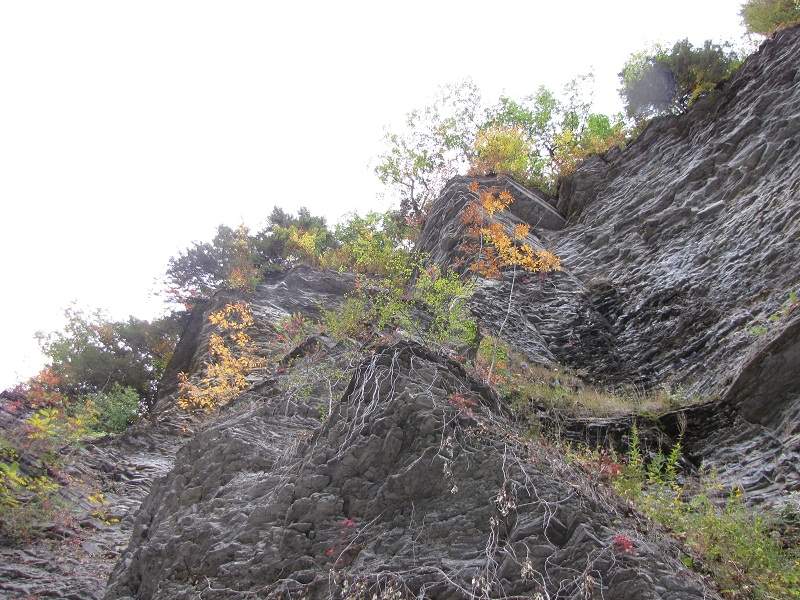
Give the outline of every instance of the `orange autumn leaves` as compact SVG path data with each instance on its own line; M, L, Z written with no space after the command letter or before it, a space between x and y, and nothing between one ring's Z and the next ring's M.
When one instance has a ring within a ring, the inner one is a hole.
M507 190L481 189L477 181L472 181L469 187L470 191L478 195L479 199L468 204L461 217L462 222L467 228L467 235L470 240L461 246L466 255L475 257L468 268L481 277L496 279L500 278L502 269L519 267L526 271L543 273L561 270L560 258L548 250L537 250L523 240L530 234L530 225L522 223L516 224L509 233L503 224L491 219L497 214L506 210L513 201L513 197Z

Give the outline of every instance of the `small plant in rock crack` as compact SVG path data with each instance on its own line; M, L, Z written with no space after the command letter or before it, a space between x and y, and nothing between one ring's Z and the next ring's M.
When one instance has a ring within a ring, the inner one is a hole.
M795 312L800 306L800 300L796 290L789 291L788 299L783 303L779 309L767 317L766 322L764 322L759 318L746 327L746 332L750 335L756 337L765 335L770 331L770 327Z
M319 415L319 420L321 424L326 423L329 418L329 408L326 404L321 404L318 409Z
M315 325L308 320L303 314L296 312L280 321L277 325L275 339L286 349L291 349L301 342L315 330Z
M745 505L743 491L734 489L723 507L716 501L722 488L702 472L689 494L678 482L678 471L682 448L680 438L667 454L646 452L638 428L634 426L631 430L627 460L621 473L611 481L615 491L645 515L670 531L703 560L703 564L722 590L723 597L733 599L755 599L800 598L800 550L795 546L787 547L762 511L754 512ZM619 553L629 553L628 543L616 536L611 544Z
M596 454L596 461L593 465L601 479L605 481L611 481L622 474L623 467L617 460L616 454L605 449L600 449Z

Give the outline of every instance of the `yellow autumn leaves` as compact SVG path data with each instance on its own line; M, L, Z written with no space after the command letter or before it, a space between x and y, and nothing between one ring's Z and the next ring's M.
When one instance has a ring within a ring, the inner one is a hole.
M255 322L249 307L245 302L229 303L221 309L209 315L209 321L216 330L210 334L208 345L208 358L198 381L194 382L184 373L179 374L179 388L178 405L182 408L210 411L231 401L248 386L247 375L263 364L263 360L255 355L252 340L247 331Z

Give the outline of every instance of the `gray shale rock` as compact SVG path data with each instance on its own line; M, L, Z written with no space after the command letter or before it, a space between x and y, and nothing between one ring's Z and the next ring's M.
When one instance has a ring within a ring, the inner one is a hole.
M539 590L552 598L683 599L716 597L696 575L684 569L676 546L641 529L610 496L589 486L580 472L538 446L528 446L517 436L496 396L468 377L461 366L411 342L380 349L359 366L343 398L324 425L309 417L307 405L288 404L279 396L253 398L251 404L199 434L179 452L174 471L155 484L137 519L130 545L113 573L107 599L132 598L211 599L264 597L345 598L352 589L365 586L368 597L397 585L404 595L435 598L490 597L529 598ZM616 535L626 535L636 547L626 553L613 541Z
M672 444L677 434L679 417L687 417L687 446L695 463L718 468L725 486L744 485L752 502L780 500L780 492L800 489L798 418L800 414L800 360L796 351L783 351L780 368L770 367L777 338L785 345L797 344L797 333L785 308L791 293L800 290L800 26L777 33L734 76L683 116L658 118L624 151L614 150L585 162L561 185L557 200L509 189L506 178L479 178L482 187L508 188L516 200L501 219L508 226L527 220L535 226L526 242L553 250L562 260L564 271L543 276L506 273L502 281L481 281L472 305L484 330L500 335L532 361L551 366L564 365L588 373L588 378L604 383L679 387L712 403L651 421L653 437ZM477 197L468 188L471 178L455 178L446 189L422 232L421 247L439 264L459 264L464 228L459 217L465 206ZM631 419L557 420L568 436L596 443L624 441ZM553 203L569 218L566 225L541 217ZM765 327L768 333L754 336L755 324Z

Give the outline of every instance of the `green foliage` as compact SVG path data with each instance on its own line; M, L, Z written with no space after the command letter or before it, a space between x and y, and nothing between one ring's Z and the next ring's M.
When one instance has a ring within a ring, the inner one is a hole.
M800 307L800 300L798 300L798 294L797 290L790 290L788 297L777 310L768 316L764 322L762 318L755 321L746 327L746 332L752 336L759 337L768 333L773 325L779 323L790 315Z
M484 109L477 89L470 81L450 87L431 105L409 114L405 129L401 132L388 134L376 171L382 182L392 187L401 199L401 214L419 218L450 178L469 169L472 174L507 174L524 184L538 187L554 194L558 178L568 174L580 160L593 153L601 153L625 141L622 117L611 117L591 112L593 77L587 75L572 80L559 96L542 86L534 95L519 99L502 96L493 106Z
M487 127L497 126L514 130L521 133L529 154L526 162L528 171L524 176L513 174L522 182L538 186L547 191L553 191L553 177L556 171L552 162L555 152L555 139L564 120L563 115L563 104L552 91L544 87L540 87L535 94L518 100L502 96L494 107L489 110Z
M558 176L562 177L572 173L580 162L592 154L602 154L614 146L623 147L626 141L626 133L621 116L611 117L602 114L588 113L579 122L579 129L565 128L557 135L555 140L554 161L558 170Z
M142 320L131 317L125 321L111 321L100 311L88 313L70 307L65 313L66 324L63 330L45 334L37 333L42 351L50 360L50 370L55 376L52 386L72 402L83 395L101 391L114 384L131 388L147 402L154 398L157 385L172 353L182 325L183 314L175 313L153 321Z
M311 215L306 208L300 208L295 216L275 207L270 215L264 228L252 235L243 225L236 229L225 226L218 227L216 235L211 242L195 243L177 256L170 259L166 274L166 293L173 301L189 304L198 299L209 298L215 291L225 288L251 289L260 279L264 272L287 267L300 262L315 262L322 252L333 243L333 238L326 225L324 218Z
M764 335L768 332L768 328L764 325L755 324L757 325L748 326L747 330L748 334L758 337Z
M477 342L477 324L469 308L469 302L474 290L474 286L454 272L443 275L437 267L432 267L421 272L413 289L413 299L423 306L429 320L424 328L424 337L441 344L452 343L471 346Z
M764 35L769 35L779 29L800 23L800 1L796 0L748 0L742 5L740 13L743 22L748 32Z
M105 392L98 392L84 397L81 412L87 416L88 428L99 433L120 433L126 430L136 419L139 413L139 396L134 388L124 387L116 384Z
M338 309L330 310L325 309L322 311L323 323L327 332L337 340L362 337L371 327L370 321L373 313L367 299L362 296L354 296L346 299Z
M0 538L13 542L23 542L33 537L41 525L52 520L61 504L58 494L59 484L45 474L37 475L27 475L19 468L20 452L12 441L0 435Z
M410 277L414 267L414 256L407 239L408 231L406 227L401 226L393 213L376 213L372 212L363 217L353 213L345 222L337 225L333 236L334 242L320 257L321 267L385 278L393 285L402 284Z
M797 290L791 290L789 293L788 298L775 313L774 313L767 319L771 322L776 322L788 316L800 306L800 299L798 299L798 294Z
M241 251L238 247L236 230L226 226L219 226L215 236L211 242L196 242L177 256L170 258L166 274L167 294L171 300L189 305L197 299L208 298L217 290L224 286ZM248 238L248 255L254 251L252 243Z
M520 129L514 127L492 126L486 128L479 132L475 143L475 157L472 164L471 173L476 175L507 174L519 181L524 182L528 180L531 169L531 156L532 152Z
M404 127L398 131L387 131L384 138L385 149L378 156L375 171L381 182L389 186L398 197L402 214L416 219L420 218L448 180L464 170L471 156L478 124L481 120L481 99L477 85L467 80L459 83L443 87L433 101L424 108L407 113Z
M477 324L469 308L469 300L472 294L472 285L454 273L443 275L437 267L419 270L419 274L413 283L387 279L376 280L369 286L363 285L336 310L323 310L323 322L326 330L336 339L371 339L387 328L405 330L430 343L446 346L469 346L475 343L477 336Z
M99 418L98 409L91 400L91 396L87 396L64 407L46 407L37 409L25 419L24 446L43 463L50 463L55 464L60 462L60 453L62 449L74 444L95 433L108 433L99 427ZM134 390L129 391L135 397L137 404L139 399Z
M741 490L733 490L724 506L717 505L710 499L715 486L703 480L700 492L689 498L677 482L677 471L681 453L680 441L676 443L666 457L659 451L649 463L644 462L638 434L634 427L631 433L627 463L613 480L613 486L620 495L634 503L639 510L671 531L702 559L702 566L711 573L726 597L765 600L775 598L800 598L800 553L797 548L784 548L767 518L746 508ZM684 565L697 566L691 556L687 556Z
M328 228L324 218L312 215L306 208L302 208L293 216L276 207L268 218L267 226L256 234L254 239L256 264L263 271L281 269L299 263L315 264L323 251L334 245L334 239Z
M416 253L409 242L408 226L393 213L371 213L363 217L353 215L337 227L334 234L335 246L326 250L319 260L323 267L357 273L357 291L337 310L322 311L324 324L329 333L338 339L356 338L367 339L388 327L405 329L433 342L445 343L471 340L475 335L476 327L467 307L468 300L472 293L472 288L455 273L443 275L438 268L424 269L424 258Z
M590 73L575 78L566 85L561 95L557 96L546 88L540 87L536 94L519 100L503 97L489 112L489 123L511 128L520 133L529 151L526 176L519 179L523 182L553 193L559 178L569 174L579 162L589 155L601 153L616 145L623 145L625 138L622 116L612 117L592 112L592 89L595 81Z
M638 427L634 419L631 427L628 454L628 466L633 474L637 474L641 472L644 464L641 447L641 441L639 436Z
M661 114L683 112L702 95L715 89L717 84L728 77L738 68L742 61L741 57L731 49L730 44L716 44L708 39L701 48L694 46L685 38L675 43L671 49L656 46L653 50L632 54L619 75L622 86L620 90L628 116L641 119Z
M491 335L484 335L480 344L480 349L474 365L477 377L495 386L500 394L508 401L517 418L533 426L537 426L540 408L555 409L562 415L584 416L631 415L655 415L701 401L699 397L690 395L680 388L659 387L649 390L644 390L626 386L614 387L603 387L585 381L582 373L562 368L554 368L530 363L526 357L516 352L505 342ZM490 368L494 362L494 367L489 378Z

